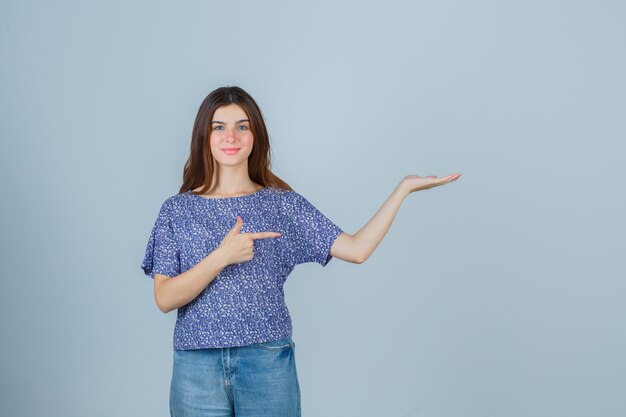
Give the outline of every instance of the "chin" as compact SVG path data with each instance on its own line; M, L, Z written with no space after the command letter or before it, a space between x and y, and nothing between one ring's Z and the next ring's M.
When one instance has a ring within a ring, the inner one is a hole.
M235 161L231 160L225 161L220 160L216 160L217 164L223 166L235 166L240 165L245 163L246 165L248 162L248 158L246 158L244 159Z

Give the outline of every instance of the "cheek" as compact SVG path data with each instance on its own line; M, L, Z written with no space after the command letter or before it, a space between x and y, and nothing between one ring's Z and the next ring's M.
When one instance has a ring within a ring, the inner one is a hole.
M249 147L252 147L254 140L252 134L246 134L248 135L244 135L241 139L241 142L245 144Z
M211 134L209 138L209 146L210 144L211 148L214 148L218 146L220 141L218 135L212 134Z
M218 154L219 152L219 145L216 141L212 140L210 140L209 143L210 153L214 156Z

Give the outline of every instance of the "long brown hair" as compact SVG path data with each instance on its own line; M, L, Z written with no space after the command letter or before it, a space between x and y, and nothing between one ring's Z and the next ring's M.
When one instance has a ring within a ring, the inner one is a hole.
M240 87L234 86L224 86L216 89L208 94L200 106L193 128L189 157L184 167L183 182L179 194L202 186L204 186L197 194L204 194L210 189L215 169L209 143L210 123L217 108L224 105L237 104L244 110L250 121L250 125L253 136L253 148L248 160L248 173L251 180L264 186L272 186L292 191L291 187L270 171L271 161L269 137L260 108L252 97Z

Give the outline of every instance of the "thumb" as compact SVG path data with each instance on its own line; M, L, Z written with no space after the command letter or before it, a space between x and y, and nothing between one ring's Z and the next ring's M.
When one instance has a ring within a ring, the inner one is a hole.
M239 233L243 225L243 221L240 216L237 216L235 224L233 227L229 232L230 235L234 235Z

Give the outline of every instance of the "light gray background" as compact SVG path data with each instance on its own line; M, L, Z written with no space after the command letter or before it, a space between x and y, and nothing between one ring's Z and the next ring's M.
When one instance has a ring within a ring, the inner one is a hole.
M163 315L154 304L152 282L140 269L149 233L161 203L178 191L198 106L208 93L221 85L239 85L252 94L263 110L271 137L274 171L348 233L355 233L370 219L404 175L464 175L450 185L409 195L382 244L362 266L333 259L325 269L314 263L298 266L287 281L286 296L293 320L304 416L465 417L616 417L626 415L624 219L625 73L626 6L620 1L541 1L351 2L62 2L2 1L0 8L1 55L0 172L2 191L0 259L1 263L0 414L4 416L167 416L175 312Z

